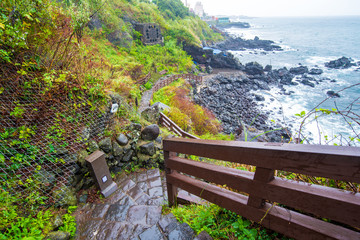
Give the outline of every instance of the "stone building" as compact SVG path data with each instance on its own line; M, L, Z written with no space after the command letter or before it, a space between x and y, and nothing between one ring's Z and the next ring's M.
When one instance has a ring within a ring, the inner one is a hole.
M159 44L163 43L163 38L161 34L161 30L159 26L159 25L152 23L140 23L135 25L135 30L141 33L142 35L141 40L144 45L152 45Z
M194 13L201 18L204 16L204 10L203 6L201 2L196 2L194 9Z

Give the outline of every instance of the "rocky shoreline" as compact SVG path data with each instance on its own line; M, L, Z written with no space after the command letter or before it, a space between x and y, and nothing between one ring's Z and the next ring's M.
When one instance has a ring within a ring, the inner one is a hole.
M265 112L262 112L258 103L257 102L259 96L250 93L252 90L262 88L267 88L268 86L262 82L249 78L248 75L240 71L236 73L220 73L211 78L208 79L204 86L194 92L194 100L196 103L205 107L212 111L221 122L224 134L234 134L238 140L239 138L245 141L244 136L246 130L248 136L247 140L251 139L257 135L270 130L281 128L281 126L270 126L266 124L268 118ZM280 142L283 138L290 139L286 129L266 133L255 140L262 141Z
M206 66L205 71L212 74L212 68L237 70L237 73L220 73L208 79L204 86L198 88L194 93L194 101L199 104L211 110L222 123L224 133L229 134L235 134L239 139L244 140L244 135L248 135L248 140L259 135L256 139L258 141L267 141L274 142L289 141L291 134L288 128L279 124L270 123L268 116L279 112L279 109L265 110L265 99L259 91L269 91L274 88L280 89L277 94L284 95L290 95L294 94L296 90L292 91L286 90L286 86L292 86L303 85L311 89L323 82L331 83L336 82L336 80L324 77L322 67L316 66L310 68L300 64L289 69L285 67L277 69L273 69L271 65L263 66L256 62L250 62L244 65L229 51L239 51L259 49L264 51L264 53L269 52L282 51L283 49L270 40L262 40L256 37L252 40L245 40L239 37L234 37L227 35L226 40L214 44L205 49L193 46L184 46L184 50L193 57L195 64ZM330 69L346 69L356 66L360 66L360 62L355 63L351 58L344 57L325 63L323 67ZM332 90L328 90L326 94L330 97L337 98L342 96ZM269 100L274 101L274 97ZM290 123L289 127L293 127Z
M262 49L265 51L280 51L284 50L279 46L277 44L276 46L274 41L268 40L262 40L258 38L260 37L255 37L252 41L251 39L247 40L243 39L239 37L230 37L223 41L215 44L211 46L212 48L219 49L223 51L233 50L236 51L242 51L248 49Z
M195 64L199 64L204 65L208 67L215 68L227 68L231 69L244 70L244 67L234 55L229 51L233 50L258 49L262 49L265 51L282 51L282 48L279 46L274 44L274 42L269 40L262 40L256 37L252 40L245 40L239 37L235 37L227 36L226 40L216 43L212 45L205 45L209 48L207 49L191 45L184 45L183 49L192 57ZM221 52L215 54L216 50Z
M257 91L268 91L272 88L279 88L279 94L292 95L294 92L286 90L284 86L297 85L301 84L309 87L310 91L322 82L336 82L336 80L327 78L321 76L324 71L320 68L311 68L301 65L288 69L286 67L273 70L271 65L263 66L255 62L249 62L245 66L240 63L240 71L231 73L219 73L207 79L206 83L194 90L194 101L198 104L210 109L222 123L224 133L229 134L234 134L239 138L244 140L244 130L248 136L247 141L258 135L257 141L267 141L274 142L289 141L291 135L290 131L286 126L282 126L278 124L269 124L268 117L275 110L265 111L262 109L264 98L261 94L257 94ZM354 66L350 58L343 58L326 63L325 66L329 67L329 63L340 62L344 65L345 59L351 62L345 66ZM326 93L330 97L342 97L337 93L331 90ZM271 97L270 101L275 101ZM275 131L273 129L282 129Z

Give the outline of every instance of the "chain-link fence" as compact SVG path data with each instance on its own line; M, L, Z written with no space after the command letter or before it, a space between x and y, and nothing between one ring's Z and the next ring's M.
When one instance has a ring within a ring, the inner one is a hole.
M45 84L36 85L34 81L28 81L25 77L21 79L5 80L0 78L0 179L2 188L11 193L20 196L25 197L34 192L39 192L46 200L46 204L52 204L58 201L63 191L71 185L76 172L80 170L78 164L78 152L86 147L86 143L91 140L96 140L100 138L110 130L111 123L113 118L108 105L105 101L94 101L89 99L86 94L79 91L76 96L70 91L65 91L66 85L60 83L58 87L51 86L50 91Z

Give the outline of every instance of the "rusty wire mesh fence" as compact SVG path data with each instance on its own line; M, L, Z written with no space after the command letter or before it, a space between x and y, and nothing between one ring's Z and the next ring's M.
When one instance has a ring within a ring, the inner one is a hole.
M50 95L48 90L27 82L26 79L7 81L0 78L0 186L7 191L18 196L25 197L33 192L37 192L44 197L46 206L59 202L58 196L70 186L75 175L80 170L77 161L79 151L86 148L86 144L91 140L98 140L111 129L113 117L109 109L108 103L103 102L95 103L85 96L81 97L64 94L62 90L64 85L53 89Z

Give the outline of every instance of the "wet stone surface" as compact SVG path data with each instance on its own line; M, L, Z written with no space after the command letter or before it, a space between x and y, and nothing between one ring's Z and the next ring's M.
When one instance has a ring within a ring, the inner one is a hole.
M77 210L75 217L77 222L77 235L76 239L85 240L92 239L96 240L111 239L138 239L145 240L149 239L153 240L162 239L195 239L194 231L186 224L180 224L172 214L162 215L162 206L167 199L166 192L166 185L158 169L152 169L143 172L130 174L131 175L122 174L116 179L119 189L111 196L100 203L86 204Z

